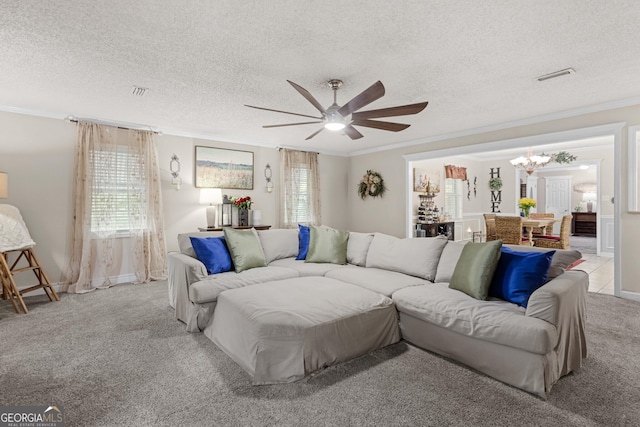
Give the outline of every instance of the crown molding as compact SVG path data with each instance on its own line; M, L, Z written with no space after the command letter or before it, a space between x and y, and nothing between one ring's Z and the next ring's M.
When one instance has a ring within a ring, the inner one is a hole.
M352 157L379 152L425 144L446 140L480 134L512 128L577 116L631 106L640 105L640 97L634 97L626 99L574 109L502 123L475 128L424 138L362 150L352 152L350 155Z

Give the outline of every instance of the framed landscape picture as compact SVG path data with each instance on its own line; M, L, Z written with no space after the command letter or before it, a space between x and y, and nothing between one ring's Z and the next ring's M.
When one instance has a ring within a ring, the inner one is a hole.
M195 146L195 187L200 188L212 188L253 190L253 152L217 148L201 146Z

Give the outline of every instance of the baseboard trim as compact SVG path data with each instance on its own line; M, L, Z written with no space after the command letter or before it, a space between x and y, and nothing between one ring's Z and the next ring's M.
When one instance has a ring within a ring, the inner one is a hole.
M123 274L125 275L111 276L110 275L109 280L112 285L116 285L126 283L131 283L136 281L136 277L135 274ZM56 293L62 293L67 292L62 288L64 288L64 284L60 282L56 282L51 284ZM30 296L45 295L45 291L43 289L39 289L28 293L24 295L26 297ZM96 283L102 283L106 280L103 278L95 278L94 281Z
M640 301L640 293L627 291L621 291L620 293L620 297L627 299L638 301Z

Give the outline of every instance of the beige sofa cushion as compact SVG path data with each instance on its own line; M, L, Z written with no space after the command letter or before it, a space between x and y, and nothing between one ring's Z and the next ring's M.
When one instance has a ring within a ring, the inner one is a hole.
M414 238L402 239L376 232L367 253L366 268L378 268L420 277L430 281L434 281L439 260L443 249L447 242L447 238L443 236L428 238Z
M298 229L271 229L269 230L258 230L257 232L264 252L266 263L268 264L275 260L293 257L295 258L298 254L299 246Z
M189 288L189 298L193 303L202 304L217 301L218 295L225 290L238 288L267 282L268 281L279 280L299 277L298 273L294 270L288 268L272 266L254 268L238 273L231 271L208 276L208 278L192 284Z
M435 282L440 282L449 283L461 254L464 246L467 242L460 242L448 241L442 252L437 268Z
M269 264L270 266L285 267L297 271L300 277L319 276L325 276L327 272L337 269L346 268L348 265L343 265L328 263L308 263L303 260L297 260L294 258L286 258L273 261Z
M374 268L369 268L353 266L346 267L348 268L337 269L327 272L324 276L335 279L367 289L389 297L395 292L406 287L412 286L431 285L430 281L420 278L396 272Z
M495 299L484 301L475 299L461 292L449 288L443 283L437 283L427 286L419 286L404 288L394 293L392 297L399 311L420 319L461 334L543 355L553 350L558 337L556 328L546 321L525 315L525 309L514 304Z
M375 234L371 233L350 232L347 247L347 263L354 265L364 267L366 263L367 254L372 240Z

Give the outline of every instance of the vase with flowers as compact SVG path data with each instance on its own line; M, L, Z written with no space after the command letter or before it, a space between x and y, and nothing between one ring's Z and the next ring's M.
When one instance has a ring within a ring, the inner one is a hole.
M245 196L238 198L232 198L230 199L233 204L238 210L238 226L249 226L249 211L253 202L252 201L250 196Z
M522 198L518 200L518 205L524 214L524 216L528 218L530 215L530 209L537 206L536 200L529 198Z

